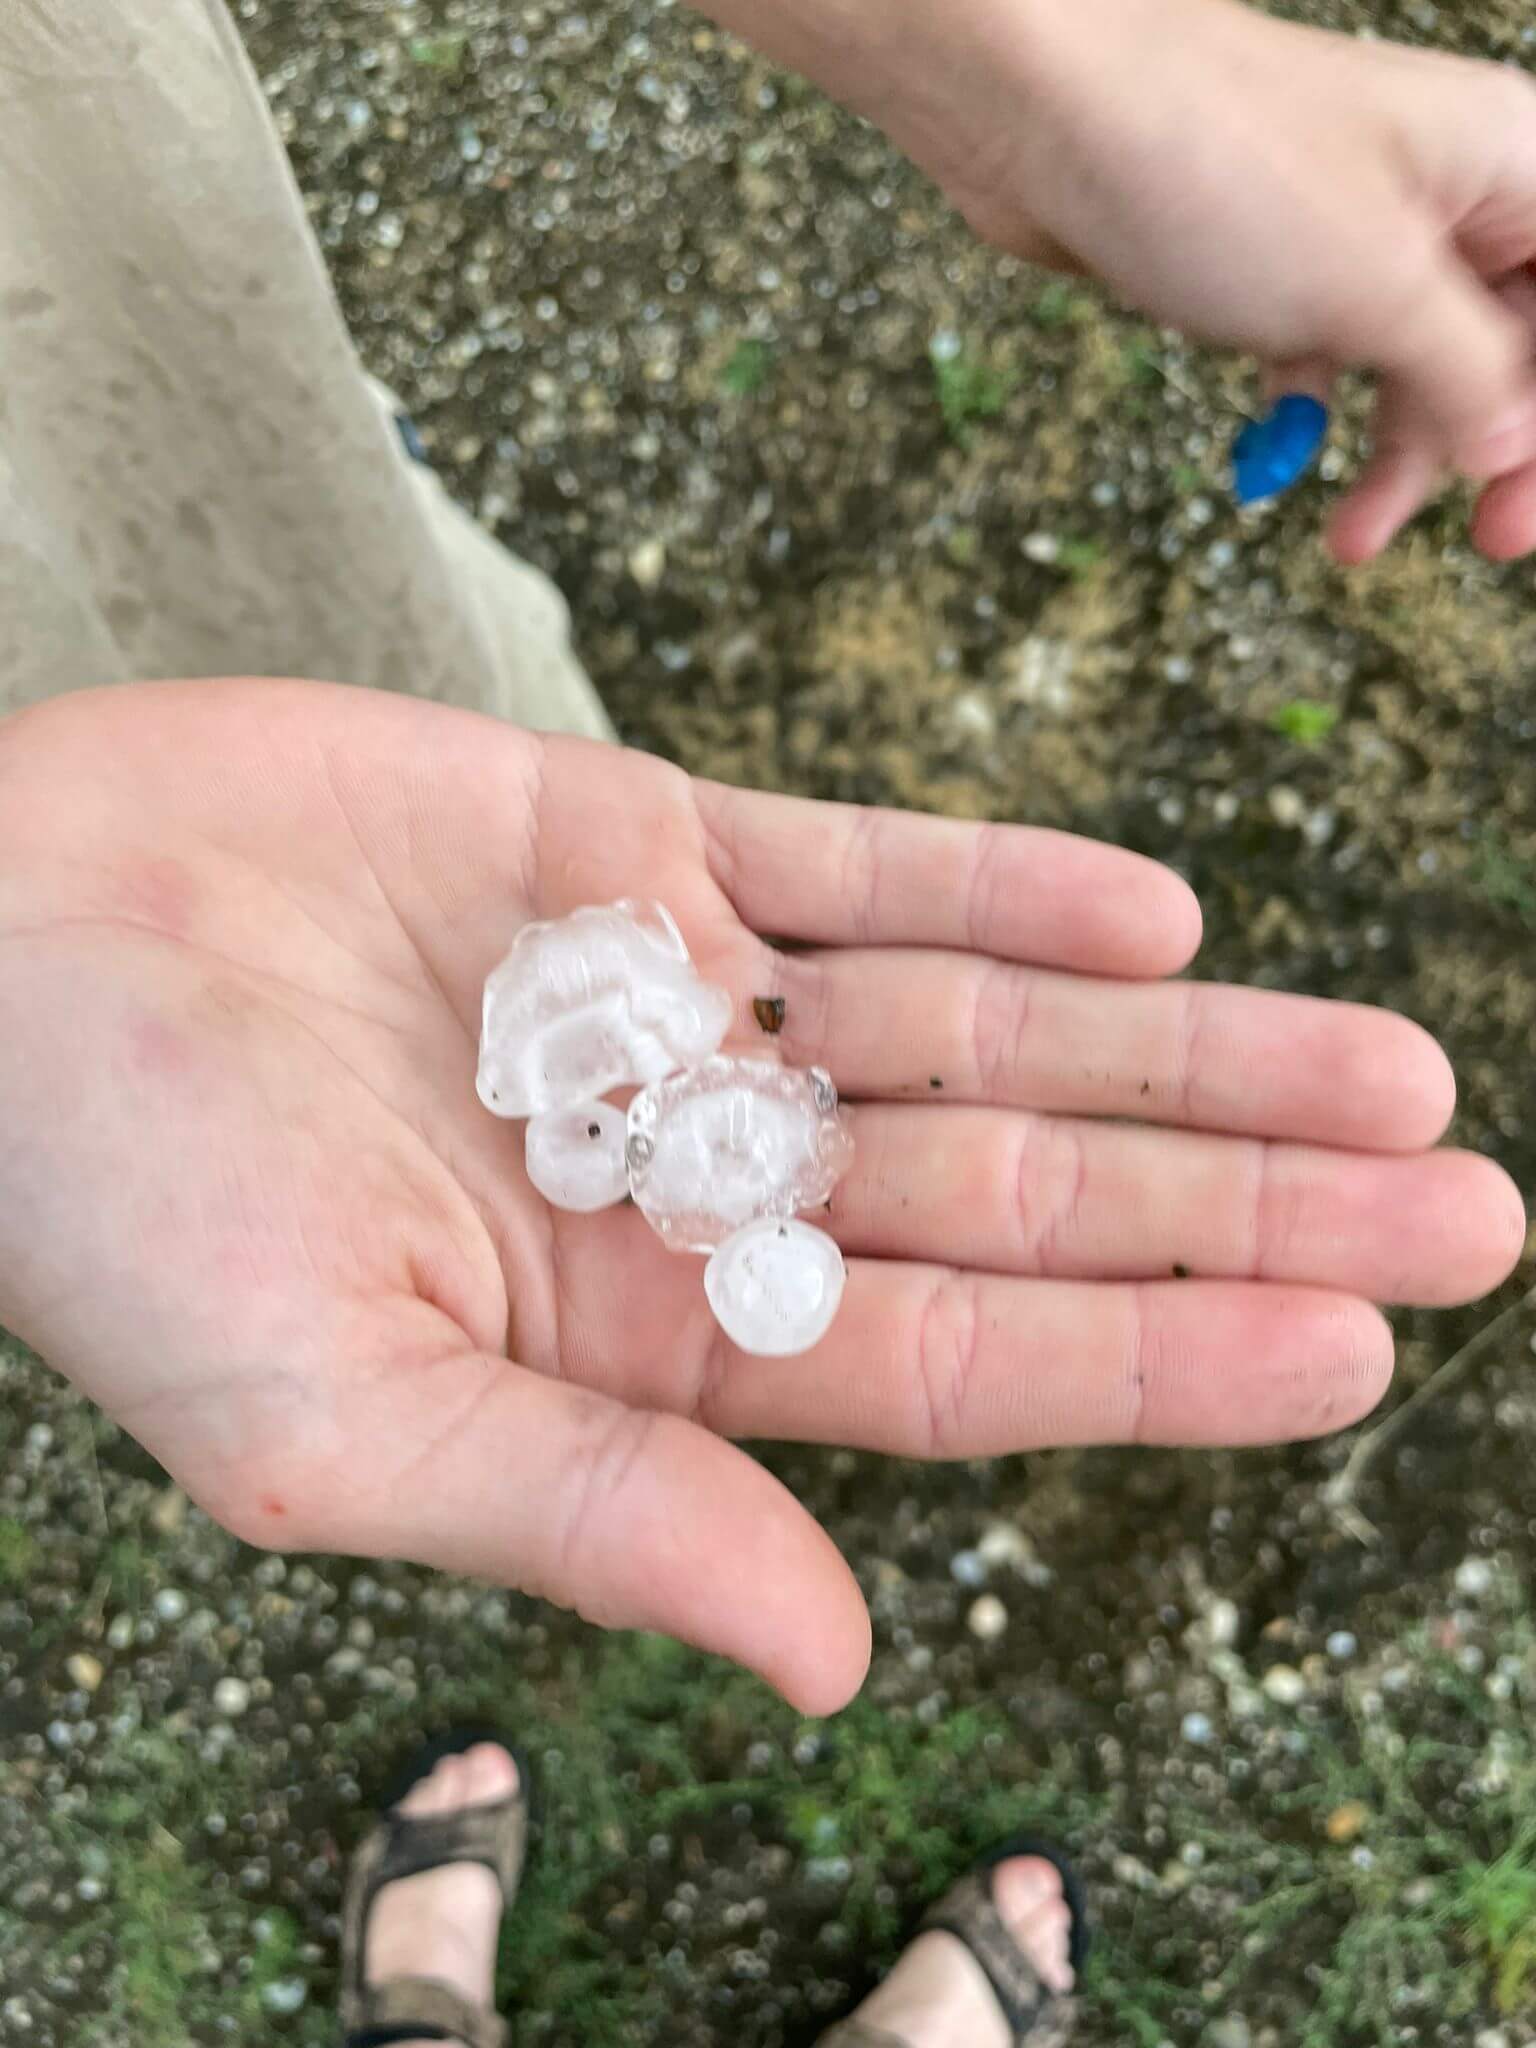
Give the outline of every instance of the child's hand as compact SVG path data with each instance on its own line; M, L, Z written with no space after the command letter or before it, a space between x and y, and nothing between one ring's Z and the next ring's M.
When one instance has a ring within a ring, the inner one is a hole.
M1181 881L1141 859L1059 835L820 806L702 786L648 756L528 734L410 699L306 685L208 682L78 694L0 725L0 1317L98 1400L223 1521L254 1543L408 1557L518 1585L611 1624L661 1628L752 1665L808 1712L841 1705L863 1677L868 1624L850 1571L814 1520L730 1438L802 1439L942 1459L1096 1442L1234 1444L1305 1437L1360 1417L1387 1384L1392 1340L1371 1300L1460 1301L1500 1282L1523 1244L1521 1203L1497 1167L1432 1146L1452 1107L1447 1063L1421 1031L1392 1015L1168 980L1198 943L1198 911ZM630 893L655 894L675 912L704 972L736 996L740 1044L762 1048L749 999L782 993L786 1058L826 1064L849 1096L858 1157L825 1222L851 1258L835 1330L806 1357L772 1362L736 1353L708 1316L697 1260L668 1255L632 1206L589 1217L551 1213L524 1177L521 1131L486 1114L473 1088L481 983L522 921Z
M710 10L876 120L937 179L983 237L1029 258L1101 279L1117 296L1168 325L1259 355L1285 385L1315 386L1346 367L1380 372L1376 462L1338 510L1332 542L1345 560L1375 555L1431 493L1444 467L1487 482L1474 527L1479 546L1501 559L1536 548L1536 286L1536 88L1518 71L1285 24L1228 0L827 0L701 0Z
M1011 61L1028 86L1011 105L989 86L990 124L971 115L936 168L979 232L1022 253L1089 272L1155 319L1256 354L1279 371L1276 387L1305 387L1349 367L1380 372L1375 461L1338 510L1331 539L1341 558L1357 562L1378 553L1432 492L1445 466L1487 483L1474 525L1479 546L1500 558L1536 547L1536 358L1530 265L1536 257L1536 87L1519 71L1296 27L1223 0L960 0L991 19L998 70Z

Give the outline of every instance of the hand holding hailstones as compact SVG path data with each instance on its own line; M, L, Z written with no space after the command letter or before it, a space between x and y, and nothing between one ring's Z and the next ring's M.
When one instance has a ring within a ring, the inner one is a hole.
M852 1142L838 1114L836 1089L822 1069L790 1070L770 1060L718 1055L733 1014L730 996L700 979L674 920L661 905L626 900L525 927L486 982L477 1087L482 1102L498 1116L529 1118L524 1152L530 1181L553 1207L590 1214L631 1196L668 1249L708 1253L705 1293L718 1322L743 1351L787 1357L808 1349L827 1332L841 1299L846 1271L837 1245L796 1217L825 1203L852 1159ZM626 1115L600 1098L616 1088L639 1085Z

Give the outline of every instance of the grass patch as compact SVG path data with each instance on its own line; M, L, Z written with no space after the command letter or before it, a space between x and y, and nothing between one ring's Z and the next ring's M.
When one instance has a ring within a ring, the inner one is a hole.
M772 373L774 361L772 345L762 339L744 338L737 343L720 376L721 389L731 396L741 398L754 396L764 388Z
M973 446L977 424L1000 415L1020 380L1014 368L990 363L952 336L937 337L929 352L938 404L948 434L959 448Z
M0 1585L19 1586L28 1579L37 1561L38 1547L29 1530L13 1518L0 1518Z
M411 61L419 67L448 73L456 73L462 65L468 47L468 37L466 32L445 32L437 34L421 35L410 38L407 47Z
M1336 706L1310 699L1296 698L1280 706L1272 716L1271 725L1275 731L1297 744L1305 746L1317 746L1327 739L1337 725L1340 714Z
M1049 331L1077 324L1089 309L1089 304L1065 279L1055 279L1048 283L1037 297L1031 309L1031 317L1036 325Z
M1536 861L1516 853L1507 840L1495 827L1485 827L1474 857L1472 873L1475 887L1493 906L1510 913L1528 927L1536 929Z

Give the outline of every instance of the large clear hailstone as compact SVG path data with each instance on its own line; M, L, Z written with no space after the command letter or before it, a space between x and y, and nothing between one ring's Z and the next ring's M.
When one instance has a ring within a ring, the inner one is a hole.
M596 1100L537 1115L526 1124L525 1159L529 1178L536 1190L556 1209L589 1214L616 1204L628 1194L628 1173L625 1154L627 1129L624 1112Z
M795 1070L757 1059L719 1057L647 1088L632 1101L627 1122L631 1193L649 1222L673 1251L709 1252L745 1225L766 1217L784 1219L824 1203L852 1160L852 1141L838 1117L836 1089L820 1069Z
M526 925L485 985L477 1090L485 1106L504 1118L526 1117L596 1099L617 1087L644 1084L705 1059L717 1049L731 1022L731 997L699 978L676 924L661 904L627 901L579 909L563 920Z
M766 1357L789 1357L811 1349L829 1329L842 1299L846 1274L841 1252L832 1238L802 1221L765 1219L746 1225L716 1250L705 1268L704 1284L711 1309L724 1331L743 1352Z

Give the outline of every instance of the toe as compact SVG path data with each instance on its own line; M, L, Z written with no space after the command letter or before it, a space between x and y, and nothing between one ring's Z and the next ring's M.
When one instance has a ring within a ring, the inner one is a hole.
M410 1816L423 1817L452 1811L462 1800L458 1791L458 1757L440 1759L430 1772L414 1783L399 1804L399 1812Z
M1064 1896L1061 1876L1054 1866L1042 1858L1017 1858L1002 1865L994 1875L993 1892L1000 1915L1046 1984L1058 1995L1072 1989L1073 1975L1070 1965L1071 1910Z
M494 1803L509 1797L517 1788L519 1776L515 1761L505 1748L493 1743L480 1743L467 1751L463 1760L466 1772L466 1800L471 1803Z

